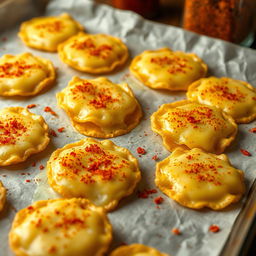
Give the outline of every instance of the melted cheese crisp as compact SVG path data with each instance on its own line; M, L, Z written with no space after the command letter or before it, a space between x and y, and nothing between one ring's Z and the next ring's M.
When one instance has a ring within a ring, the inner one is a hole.
M146 246L141 244L131 244L133 245L128 245L122 246L114 250L110 255L111 256L168 256L167 254L159 252L159 251L151 247Z
M6 198L6 190L1 181L0 182L0 213L3 209L5 204Z
M132 62L130 68L131 73L138 79L147 86L154 89L164 89L174 91L182 91L187 90L188 86L193 82L205 76L207 72L207 66L199 57L194 54L190 54L182 52L175 52L167 48L163 48L157 50L145 51L141 54L135 57Z
M177 147L181 146L185 149L192 148L200 148L206 151L219 154L223 152L228 145L234 140L237 132L237 126L232 117L223 112L217 108L202 104L185 100L177 102L162 105L157 112L154 113L151 117L151 124L152 130L162 136L164 145L169 151L173 151Z
M237 123L248 123L256 119L256 89L251 85L245 82L224 77L222 78L211 77L209 78L201 79L191 84L188 90L187 95L189 100L195 101L217 107L221 109L233 117Z
M113 70L118 66L123 65L126 61L128 57L128 50L125 44L118 38L103 34L94 34L96 35L86 34L81 32L63 43L58 47L58 52L60 57L62 61L77 70L90 73L96 74L109 72Z
M71 16L65 13L59 16L53 17L37 17L25 22L23 22L20 28L19 36L26 45L32 48L50 52L56 52L58 45L66 40L70 37L76 34L80 31L83 31L83 26L74 20L73 20Z
M94 256L100 256L104 255L112 239L112 229L105 213L101 207L97 207L91 204L85 199L60 199L39 201L28 207L19 211L15 216L9 236L10 246L16 256L83 256L87 255Z
M112 142L108 140L98 141L88 138L75 143L69 144L62 148L55 151L52 155L47 165L48 173L48 182L53 189L64 197L81 197L86 198L96 205L104 207L106 210L110 210L116 207L120 199L131 194L141 177L137 159L133 157L131 153L127 149L117 146Z
M156 175L155 184L168 196L182 205L187 207L197 209L205 207L208 207L214 210L219 210L234 202L237 202L245 192L244 176L242 171L232 167L226 155L215 155L210 153L206 153L200 149L185 150L181 148L177 148L170 156L157 164L156 169Z
M104 138L113 137L127 133L135 127L136 127L140 120L142 115L141 107L140 106L127 84L114 84L106 78L99 78L91 80L81 79L75 76L69 83L67 87L57 94L57 98L59 106L64 109L71 119L74 127L81 133L88 136Z
M0 95L5 96L15 96L13 95L29 96L37 94L44 88L53 84L55 80L56 76L55 70L52 62L43 58L34 56L30 53L24 53L15 56L11 55L3 55L0 59Z
M9 107L0 110L0 166L5 166L25 161L30 155L37 153L45 149L49 142L48 127L44 120L42 116L37 115L33 114L26 109L21 107Z

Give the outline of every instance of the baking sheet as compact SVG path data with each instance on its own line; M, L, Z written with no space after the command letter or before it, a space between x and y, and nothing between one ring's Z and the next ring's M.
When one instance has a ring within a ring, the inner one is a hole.
M147 199L139 199L136 193L123 200L115 211L108 214L114 230L112 248L124 243L141 243L155 247L164 252L177 256L196 255L219 255L246 197L240 202L218 212L207 210L196 211L182 207L167 197L158 190L158 194L153 194ZM196 35L178 28L158 24L144 20L136 14L117 10L85 0L72 0L66 1L52 0L46 11L46 15L57 15L63 12L68 12L81 23L85 26L87 33L105 33L120 37L128 45L131 58L147 49L154 49L167 46L175 50L197 53L209 66L209 75L226 76L247 81L256 85L256 74L255 70L256 51L240 47L218 40ZM55 94L67 85L68 81L75 75L85 78L92 78L97 77L73 70L60 61L57 54L37 51L26 47L17 37L18 26L13 30L0 34L0 54L17 54L23 52L29 52L50 59L58 69L57 84L35 97L20 97L6 98L0 97L0 104L1 108L9 106L26 106L33 103L38 104L38 108L30 109L35 113L43 116L51 128L57 132L57 128L65 127L65 133L58 133L58 137L52 137L50 144L45 151L31 157L24 163L0 169L0 179L8 189L8 195L6 209L0 215L0 256L11 256L8 245L8 233L16 211L29 205L34 200L51 198L56 196L46 184L45 174L46 170L39 170L40 164L45 166L50 155L55 149L64 145L84 138L73 129L67 116L56 104ZM151 159L157 153L160 161L169 155L162 145L161 138L151 131L149 117L161 104L180 100L185 98L185 94L154 91L144 86L130 76L128 71L129 61L125 67L106 76L116 82L127 81L130 85L142 106L144 111L144 118L137 128L128 134L112 139L117 145L126 147L138 158L142 174L142 180L136 190L151 189L155 188L154 181L155 161ZM247 191L255 179L256 153L254 148L256 135L247 131L256 126L256 122L244 125L239 125L239 132L235 141L226 152L230 158L233 165L237 168L244 170L246 182ZM58 119L43 111L45 106L50 106L59 115ZM222 230L218 233L211 233L207 230L211 224L218 224ZM164 203L157 208L153 200L157 196L164 197ZM139 157L136 150L139 145L146 149L147 154ZM252 153L252 157L246 157L239 152L240 147ZM171 233L171 229L176 227L181 230L182 235L178 236ZM36 167L32 166L32 162L36 162Z

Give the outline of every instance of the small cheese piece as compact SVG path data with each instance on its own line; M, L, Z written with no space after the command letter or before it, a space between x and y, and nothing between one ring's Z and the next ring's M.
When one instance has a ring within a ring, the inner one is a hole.
M49 142L48 127L44 120L42 116L37 115L30 112L26 109L21 107L9 107L0 110L0 166L5 166L25 161L30 155L40 152L45 149Z
M74 20L73 20L71 16L66 13L64 13L59 16L43 17L37 17L30 20L22 23L20 29L19 36L24 43L28 46L36 49L51 52L56 52L58 45L66 40L70 37L74 35L83 30L83 26Z
M139 80L145 85L153 89L164 89L172 91L186 91L189 85L193 82L205 76L207 72L207 66L197 55L190 53L185 53L179 51L175 52L168 48L162 48L157 50L145 51L139 55L134 58L131 64L130 69L131 73Z
M200 149L185 150L181 148L177 148L170 156L157 164L156 169L156 176L155 183L161 190L171 198L180 204L187 207L197 209L208 207L214 210L219 210L224 208L230 204L236 202L241 198L245 191L244 176L242 171L232 167L226 155L215 155L210 153L206 153Z
M131 194L141 177L137 159L125 148L119 147L109 140L99 141L88 138L75 143L69 144L60 149L57 149L52 155L47 165L48 172L47 173L49 185L58 193L65 197L81 197L89 199L93 203L98 206L102 206L107 210L111 210L115 208L120 199Z
M161 135L163 139L163 143L166 148L171 151L180 146L185 149L192 148L200 148L208 152L219 154L223 152L228 145L234 140L237 132L237 126L232 117L223 112L217 108L195 102L191 102L186 100L176 102L162 105L151 117L151 122L152 130Z
M13 96L17 95L24 96L29 96L37 94L43 89L48 86L52 85L55 81L56 75L54 67L51 61L45 59L41 57L34 56L30 53L25 53L14 56L15 55L3 55L0 59L0 96Z
M0 180L0 213L3 209L5 204L6 198L6 189Z
M58 47L58 52L60 57L62 61L75 69L85 72L90 73L96 74L109 72L113 70L117 67L123 65L126 61L128 57L128 50L126 45L118 38L109 35L103 34L86 34L81 32L63 43Z
M128 133L132 129L137 126L141 118L142 114L141 108L130 88L129 88L127 84L115 84L106 78L99 78L90 80L74 77L70 82L67 87L57 94L57 98L59 106L64 109L71 119L74 127L81 133L88 136L104 138L109 138Z
M101 207L96 207L87 200L79 198L61 199L37 201L33 205L21 210L17 213L13 222L9 237L10 246L16 256L82 256L86 255L99 256L104 256L112 239L112 229L105 213Z
M201 79L191 84L188 90L187 94L188 100L195 101L217 107L221 109L234 118L237 123L248 123L256 119L256 90L253 86L246 82L224 77L221 78L213 77Z
M143 245L144 244L133 244L131 245L127 245L119 247L113 251L110 255L111 256L168 256L167 254L159 252L159 251L151 247Z

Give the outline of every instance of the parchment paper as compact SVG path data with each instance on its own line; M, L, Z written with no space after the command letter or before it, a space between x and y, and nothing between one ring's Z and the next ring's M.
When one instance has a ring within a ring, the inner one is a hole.
M122 201L117 209L108 215L113 226L114 234L113 248L123 243L141 243L155 247L162 251L176 256L197 255L218 255L224 244L246 197L239 203L218 212L207 210L197 211L182 207L167 197L159 191L147 199L139 199L136 192ZM105 33L120 37L128 45L131 58L147 49L155 49L166 46L176 50L197 53L209 66L209 75L226 76L247 81L256 85L256 75L255 68L256 52L251 50L217 40L201 36L173 27L146 21L137 15L130 12L119 11L103 5L97 5L90 1L82 0L70 1L52 0L45 15L57 15L63 12L67 12L85 26L87 33ZM58 137L52 137L51 142L45 151L31 157L24 163L0 169L0 178L8 190L8 197L5 211L0 214L0 256L11 256L8 245L8 233L16 211L27 206L34 200L51 198L56 196L45 183L45 170L38 170L41 164L45 166L50 155L55 149L64 145L84 138L72 128L69 119L63 111L57 107L55 94L67 85L68 81L75 75L85 78L91 78L96 77L87 74L78 72L70 68L60 61L57 54L38 51L26 47L17 37L18 25L14 30L0 34L0 54L17 54L23 52L31 52L36 55L50 59L58 69L58 79L54 86L34 97L26 97L0 98L0 104L1 108L9 106L26 106L32 103L39 104L37 108L31 109L32 112L42 115L53 130L65 126L65 133L58 133ZM143 146L148 154L138 157L142 174L142 179L136 191L155 187L154 183L155 161L151 159L153 155L158 154L160 161L169 155L162 145L161 138L151 131L149 116L162 104L186 98L184 93L172 93L155 91L148 88L131 78L128 70L129 62L125 67L107 76L115 82L127 81L135 93L144 110L144 118L137 128L128 134L112 139L118 145L128 148L137 157L136 147ZM235 141L226 152L236 168L242 169L245 173L247 192L255 177L256 153L254 148L256 135L247 131L256 125L256 121L246 125L239 125L239 132ZM45 106L50 106L58 113L59 119L43 111ZM222 230L218 233L212 233L207 230L211 224L218 224ZM153 200L156 196L162 196L165 202L157 208ZM240 153L240 147L253 153L251 157L246 157ZM170 230L175 227L179 228L182 232L181 236L173 235ZM31 166L33 162L37 163L35 167ZM35 176L42 181L34 180Z

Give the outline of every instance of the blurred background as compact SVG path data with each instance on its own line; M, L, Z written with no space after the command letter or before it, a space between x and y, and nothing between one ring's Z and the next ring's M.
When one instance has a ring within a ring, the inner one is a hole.
M243 46L255 48L256 44L255 39L255 20L256 0L95 0L96 2L110 5L117 8L135 11L146 18L161 23L182 27L188 30L198 33L232 42Z

